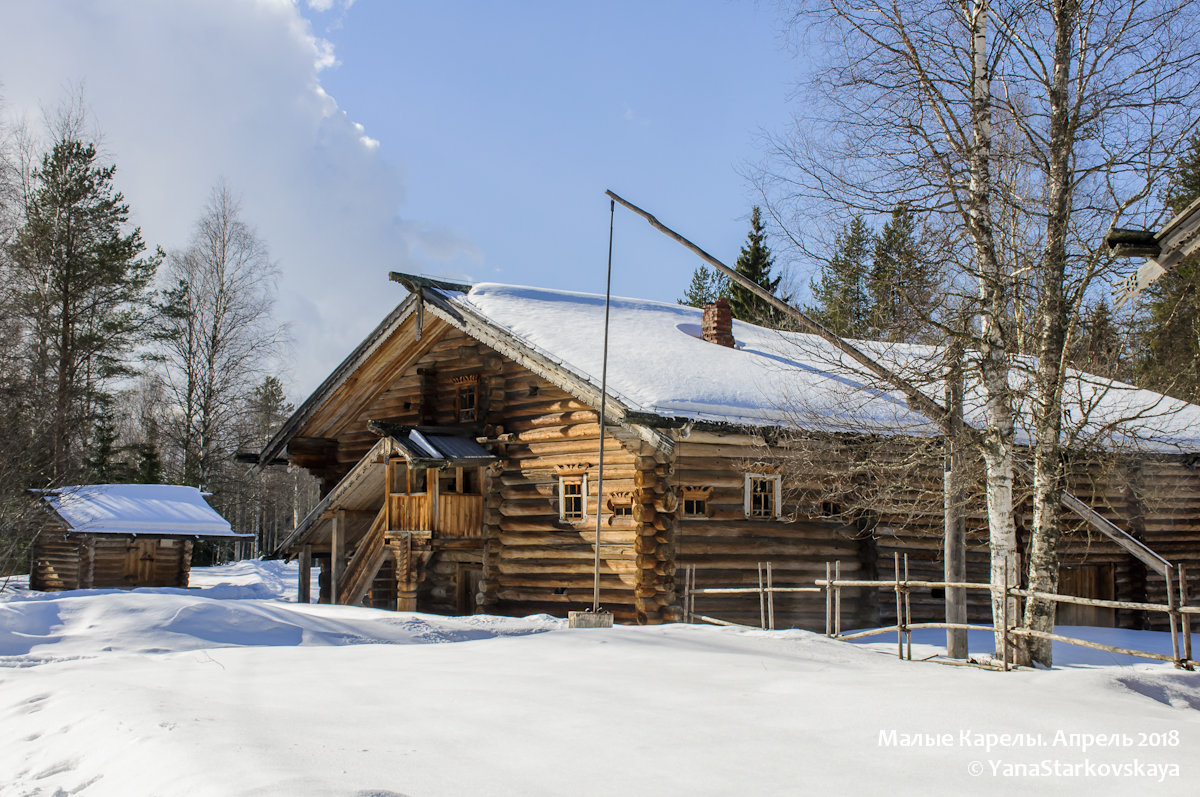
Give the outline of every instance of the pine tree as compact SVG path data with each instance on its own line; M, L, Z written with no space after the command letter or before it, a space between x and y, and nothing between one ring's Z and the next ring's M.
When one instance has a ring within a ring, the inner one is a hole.
M25 210L25 223L16 234L12 250L13 267L20 284L22 314L33 347L30 372L38 402L49 421L44 443L51 463L49 477L60 480L78 476L83 464L80 455L84 435L97 421L108 398L107 386L114 378L129 374L128 354L146 320L147 293L161 257L142 257L145 247L139 229L126 232L130 209L113 186L115 167L98 165L95 146L61 135L33 175L33 188Z
M810 285L815 303L808 313L836 334L849 337L862 337L868 333L870 309L867 283L869 277L871 253L874 247L875 237L860 215L856 215L836 238L835 250L829 261L823 265L817 277Z
M722 296L728 297L730 293L730 279L721 273L702 264L693 272L691 281L683 298L676 300L682 305L701 308L715 301Z
M1194 256L1186 259L1147 288L1143 300L1146 315L1139 338L1145 353L1139 364L1140 380L1145 386L1194 403L1200 401L1200 259ZM1196 134L1179 160L1177 169L1164 198L1167 207L1172 214L1178 214L1200 195L1200 134Z
M782 277L771 278L773 259L770 249L765 243L766 233L761 221L761 212L759 206L754 206L751 215L751 226L746 245L741 248L735 270L774 295ZM754 323L771 323L773 315L768 304L745 288L733 282L729 286L729 296L732 315L738 319Z
M917 236L916 219L907 204L901 203L893 208L890 218L875 241L873 258L868 281L869 322L867 332L870 336L886 340L912 342L926 338L929 327L928 320L936 302L937 275L933 267L926 259Z

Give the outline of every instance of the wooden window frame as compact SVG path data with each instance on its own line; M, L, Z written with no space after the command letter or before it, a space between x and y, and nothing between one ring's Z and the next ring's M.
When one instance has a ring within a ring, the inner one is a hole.
M633 514L633 495L632 491L615 491L609 494L609 498L607 504L612 520L623 520L627 519L632 522Z
M712 487L683 487L681 491L682 497L680 508L680 519L705 519L709 518L708 509L708 503L711 498ZM698 504L702 507L700 511L693 510L688 512L688 503Z
M744 476L744 513L746 518L754 520L765 520L780 519L782 515L781 486L782 478L780 474L776 474L757 472L746 472ZM753 506L754 488L756 482L769 482L772 486L769 495L771 496L772 506L769 513L756 513Z
M564 474L559 476L559 494L558 498L559 510L559 518L561 522L576 524L586 522L588 517L588 481L586 472L575 474ZM568 514L567 505L568 498L566 489L568 485L574 486L578 484L580 489L578 497L580 504L580 512L577 516L573 513Z
M455 416L458 423L474 423L478 421L479 415L479 380L477 374L453 378L455 390ZM463 400L466 396L470 397L470 406L463 406L468 403Z

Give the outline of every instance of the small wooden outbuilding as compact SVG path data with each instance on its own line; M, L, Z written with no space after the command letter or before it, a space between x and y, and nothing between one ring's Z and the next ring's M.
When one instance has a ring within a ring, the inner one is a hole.
M234 533L229 523L209 505L196 487L152 484L108 484L65 487L33 491L40 497L46 518L32 545L30 588L45 591L97 588L162 587L184 587L188 586L193 541L201 538L238 539L253 535Z

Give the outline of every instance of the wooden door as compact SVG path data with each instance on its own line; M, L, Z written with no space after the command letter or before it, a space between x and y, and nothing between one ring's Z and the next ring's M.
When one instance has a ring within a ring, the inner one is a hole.
M1059 568L1059 594L1107 600L1115 600L1115 578L1114 567L1111 563L1100 565L1072 565ZM1071 625L1113 627L1116 625L1116 609L1059 603L1056 615L1056 625Z
M456 592L457 614L462 615L474 614L476 610L476 597L482 577L482 569L480 565L466 564L459 564L457 568L457 585Z
M130 586L149 585L153 582L158 541L151 539L133 539L126 542L126 553L122 575L123 582Z

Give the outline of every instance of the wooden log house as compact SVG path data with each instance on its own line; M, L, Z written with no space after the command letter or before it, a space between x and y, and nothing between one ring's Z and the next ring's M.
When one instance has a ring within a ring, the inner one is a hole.
M917 467L875 511L846 512L828 490L831 480L866 457L882 457L880 446L857 447L854 441L888 439L896 452L937 441L935 428L896 395L868 383L818 339L729 320L727 305L699 309L631 299L613 299L603 491L597 490L604 297L491 284L468 286L393 273L411 293L297 410L258 456L265 463L283 455L321 479L323 499L276 551L301 562L301 599L306 601L311 566L321 567L321 601L443 613L557 614L590 605L597 548L601 602L622 622L655 623L680 620L679 568L695 564L698 586L733 587L757 584L759 562L771 561L778 586L811 586L836 559L845 577L889 577L894 553L908 554L913 579L941 579L942 509L940 464ZM1200 575L1200 408L1113 382L1096 391L1094 379L1083 375L1074 393L1110 440L1139 440L1138 451L1073 463L1070 488L1098 511L1163 555ZM1067 518L1062 577L1064 593L1162 602L1165 583L1110 540ZM824 597L804 594L776 597L778 627L824 628ZM891 595L844 593L846 626L889 622L894 611ZM757 625L758 596L730 595L698 598L696 612ZM987 581L986 517L978 504L968 515L968 577ZM929 348L866 343L898 367L928 368ZM1147 619L1103 610L1069 615L1062 621L1139 625ZM941 594L914 594L913 616L936 620L943 612ZM819 453L798 467L789 440L810 431ZM987 618L987 596L972 596L972 619Z
M233 533L229 523L207 504L202 493L194 487L173 485L106 484L65 487L32 491L39 496L44 519L31 547L30 587L35 590L52 591L95 588L188 587L193 542L198 539L242 539L254 535Z

